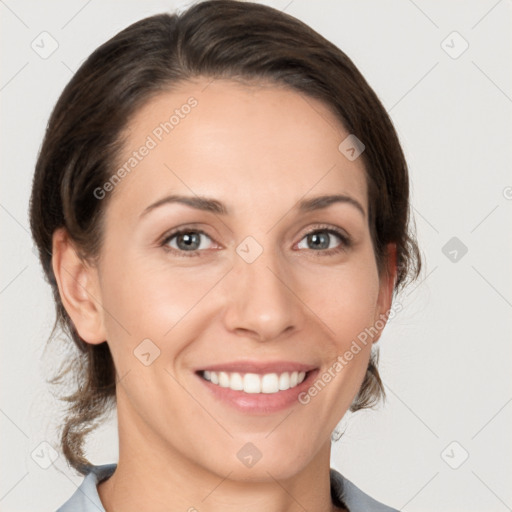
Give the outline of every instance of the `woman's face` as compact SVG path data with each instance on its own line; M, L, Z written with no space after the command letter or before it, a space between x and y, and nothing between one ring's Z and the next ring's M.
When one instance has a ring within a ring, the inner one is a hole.
M105 212L105 233L97 277L101 324L118 372L117 395L121 450L161 461L178 458L191 466L236 479L287 478L329 452L330 435L356 395L366 371L371 347L371 338L363 345L357 337L376 322L390 307L392 278L379 279L368 223L367 189L362 158L348 158L338 147L349 135L320 101L277 87L249 86L225 80L203 81L181 85L178 91L161 93L137 113L128 126L125 146L116 169L126 166L112 192L108 184L103 190L112 195ZM276 392L277 387L293 386L306 370L305 380L296 387ZM210 369L209 378L221 384L206 381L200 371ZM281 374L296 368L297 374L289 379ZM223 387L227 382L235 388L246 385L245 391ZM308 392L316 381L319 392ZM353 358L347 361L346 352L352 350Z

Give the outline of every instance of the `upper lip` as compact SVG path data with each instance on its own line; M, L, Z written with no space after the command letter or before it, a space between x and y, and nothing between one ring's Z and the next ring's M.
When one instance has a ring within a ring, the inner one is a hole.
M300 372L302 371L307 372L317 368L313 365L290 361L251 361L235 362L229 362L206 366L198 369L197 372L206 371L213 371L217 372L222 371L228 372L251 373L260 374L275 373L292 372L296 371Z

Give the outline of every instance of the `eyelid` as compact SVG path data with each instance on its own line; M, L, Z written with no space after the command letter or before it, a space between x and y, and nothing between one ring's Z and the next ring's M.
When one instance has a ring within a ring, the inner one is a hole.
M319 224L307 229L301 236L300 240L309 235L319 231L325 231L333 233L340 237L344 241L347 243L352 243L352 237L343 229L339 227L333 225L327 224Z

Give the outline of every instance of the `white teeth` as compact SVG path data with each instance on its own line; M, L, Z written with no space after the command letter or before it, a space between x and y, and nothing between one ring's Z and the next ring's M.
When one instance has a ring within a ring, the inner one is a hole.
M261 379L261 393L274 393L279 390L278 383L278 375L275 373L271 374L265 374Z
M275 373L263 374L263 375L251 373L242 374L238 373L231 373L222 371L218 372L210 371L205 370L202 375L205 379L213 383L222 387L226 387L236 391L243 391L246 393L263 393L270 394L289 389L294 387L301 383L305 378L307 372L286 372L279 374Z
M247 393L261 393L261 378L256 374L248 373L244 375L243 382L243 391Z
M219 372L218 376L219 384L222 387L229 387L230 381L230 379L227 373L225 372Z
M279 389L281 390L285 390L289 389L290 385L290 377L288 373L284 373L280 375L279 380Z
M232 373L230 377L230 383L229 387L234 390L243 390L244 386L242 376L238 373Z

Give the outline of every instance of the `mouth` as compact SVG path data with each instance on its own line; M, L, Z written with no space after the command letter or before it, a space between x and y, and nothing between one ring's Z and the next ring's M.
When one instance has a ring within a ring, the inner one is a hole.
M281 411L291 406L299 404L299 396L311 386L319 371L318 367L302 365L291 365L278 365L279 371L270 371L268 365L256 367L251 366L251 371L247 371L247 366L234 366L213 367L195 371L196 376L214 401L235 409L245 414L260 415L266 415Z
M305 380L309 372L299 371L276 373L275 372L262 374L204 370L197 372L200 377L209 382L220 387L230 389L234 391L241 391L247 394L273 394L295 388Z

